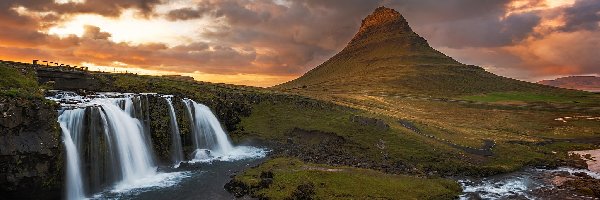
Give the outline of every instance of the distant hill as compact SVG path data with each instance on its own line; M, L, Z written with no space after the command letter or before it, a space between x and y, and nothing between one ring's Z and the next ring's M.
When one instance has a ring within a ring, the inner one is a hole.
M451 96L492 92L515 91L535 91L548 87L507 78L490 73L480 67L462 64L450 57L432 48L425 39L413 31L403 16L395 10L384 7L380 7L364 19L358 32L343 50L322 64L295 80L275 86L275 88L300 92L349 93L365 93L374 92L423 94L441 96Z
M600 77L594 76L570 76L566 77L563 77L552 80L545 80L537 82L541 84L558 87L562 88L573 89L594 92L600 92Z

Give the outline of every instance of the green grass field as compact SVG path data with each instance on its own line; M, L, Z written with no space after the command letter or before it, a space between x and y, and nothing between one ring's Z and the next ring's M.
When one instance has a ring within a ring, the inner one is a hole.
M264 197L271 199L302 199L301 197L309 197L313 199L453 199L457 197L461 190L460 186L452 180L440 178L429 178L401 175L386 174L378 171L348 167L333 167L324 165L305 163L293 158L276 158L263 163L259 167L250 169L234 178L251 187L253 196ZM273 173L272 182L267 188L260 188L261 181L267 173Z

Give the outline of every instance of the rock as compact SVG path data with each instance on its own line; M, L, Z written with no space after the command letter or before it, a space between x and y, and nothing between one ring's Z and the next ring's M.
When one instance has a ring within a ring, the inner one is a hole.
M586 173L582 172L575 172L577 173L573 173L573 175L579 177L587 179L593 179L591 176Z
M315 191L314 184L312 183L306 183L298 186L294 192L293 192L291 197L285 199L296 200L309 200L314 199Z
M4 106L0 106L0 113L7 113L0 117L0 197L10 199L59 199L61 194L63 171L63 151L57 120L56 106L40 99L30 100L14 98L9 99L0 97L0 102Z
M245 196L249 194L249 189L247 185L242 182L235 179L232 179L232 180L224 185L224 187L228 192L232 193L235 197L239 198Z

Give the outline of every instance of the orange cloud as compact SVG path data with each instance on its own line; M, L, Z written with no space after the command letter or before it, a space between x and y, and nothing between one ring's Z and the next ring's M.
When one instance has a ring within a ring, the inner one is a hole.
M572 74L593 73L598 71L600 58L597 54L597 50L600 46L600 36L597 32L587 31L580 31L576 32L555 32L547 35L541 38L532 38L527 41L512 47L506 48L512 53L519 56L525 63L523 65L542 75L553 75L557 74L564 75Z
M434 0L395 0L375 1L353 0L336 1L224 0L171 1L151 0L66 1L44 0L29 1L15 0L2 0L0 4L0 58L28 62L33 59L56 61L71 64L92 63L98 66L111 66L157 74L170 73L187 74L201 80L267 86L290 80L322 62L343 48L357 30L363 17L382 4L400 10L417 32L429 40L433 46L468 64L479 64L506 75L536 76L599 73L598 58L594 53L600 51L598 42L600 14L600 2L592 0L481 1L463 0L440 1Z

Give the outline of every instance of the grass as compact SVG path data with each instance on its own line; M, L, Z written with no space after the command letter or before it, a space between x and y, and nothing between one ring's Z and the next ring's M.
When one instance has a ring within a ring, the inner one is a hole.
M296 156L305 161L309 159L335 166L300 163L300 166L342 169L344 173L334 174L317 170L304 170L281 164L279 160L266 163L280 163L271 167L275 172L275 186L261 189L260 194L275 197L289 197L302 183L289 179L277 180L278 172L280 177L293 177L311 182L314 187L314 195L325 199L353 195L357 198L386 197L387 193L409 198L433 198L455 196L452 187L441 183L449 180L420 178L414 176L430 177L463 175L482 176L518 170L526 166L539 165L553 165L566 158L566 152L570 150L597 148L594 144L568 141L600 136L600 126L596 121L574 120L565 123L554 120L559 117L585 115L599 116L597 112L583 113L577 111L533 110L502 107L493 105L482 105L478 106L428 100L396 98L392 94L415 93L425 96L431 95L456 95L476 101L496 102L511 101L563 103L584 106L594 105L596 96L590 94L554 89L539 93L545 87L501 79L507 83L500 87L494 86L495 82L477 87L462 89L458 87L477 83L481 77L464 81L452 79L462 70L474 70L461 67L445 66L446 72L431 66L409 66L390 72L390 66L382 66L381 70L372 72L383 79L379 81L366 82L361 78L340 78L344 86L335 83L317 87L309 86L305 89L291 90L307 97L256 88L173 80L168 78L117 74L93 74L95 80L101 81L103 91L148 92L179 95L192 98L211 107L236 142L251 138L273 142L291 150L296 147L288 144L290 137L301 151L311 156ZM0 74L10 79L1 79L3 95L39 94L40 90L33 75L2 66ZM413 132L396 123L399 119L410 120L429 134L463 146L480 147L484 140L494 140L496 144L490 157L474 155L440 141ZM350 121L352 115L357 115L384 120L390 126L387 130ZM417 189L406 186L416 194L397 194L384 186L397 184L405 188L403 184L406 179L420 184ZM357 182L364 182L377 186L363 190ZM322 143L331 138L342 138L344 142L332 143ZM417 88L421 85L425 87L439 87L435 92ZM380 171L351 168L344 165L375 169ZM423 76L409 77L412 72ZM475 70L464 74L475 73L486 73ZM390 175L382 172L396 173L406 175ZM308 133L297 133L297 128ZM423 191L433 191L430 196ZM353 88L355 82L361 87ZM450 192L439 189L446 187ZM452 82L462 82L456 86ZM332 193L338 196L325 196ZM447 89L450 93L442 94Z
M495 92L491 93L478 95L465 96L461 99L484 102L512 102L517 103L521 102L526 103L540 102L553 103L598 103L600 100L600 95L590 93L582 92L560 93L553 93L545 92L547 93L535 92Z
M439 117L462 116L454 118L457 122L439 120L423 120L429 117L412 114L412 121L420 125L427 134L435 135L457 144L479 148L485 139L497 141L493 150L494 155L490 157L484 157L470 154L459 149L454 148L441 141L411 132L398 124L394 115L379 115L358 110L336 108L336 106L326 107L308 107L291 102L280 102L272 103L264 102L254 106L250 116L242 118L240 125L244 132L235 134L234 137L251 137L283 143L290 137L297 137L291 134L294 128L332 133L345 139L345 144L335 145L330 151L362 159L366 162L381 163L401 163L418 171L408 171L403 173L419 173L423 174L430 172L446 175L455 175L459 174L479 176L514 171L528 165L553 165L557 160L566 159L566 150L586 148L593 148L595 145L572 143L566 143L559 147L552 145L539 145L535 142L547 141L536 134L537 130L529 134L520 132L538 128L542 134L546 130L550 131L555 129L547 129L547 123L556 123L552 119L546 118L530 122L519 122L523 119L534 118L531 114L522 114L510 113L493 116L494 110L488 110L455 108L445 113L427 113ZM390 126L390 130L382 130L372 127L359 125L348 120L351 115L359 115L384 119ZM508 120L499 124L519 123L504 128L514 128L502 130L503 125L498 126L499 120ZM574 131L569 131L570 138L576 138L581 135ZM319 145L305 144L307 149L318 149ZM376 147L381 141L385 144L384 150ZM526 127L519 126L527 123L536 124L536 126ZM488 116L489 120L479 121L480 116ZM506 115L518 117L513 119L503 117ZM591 132L596 127L589 124ZM307 136L303 141L312 141ZM430 108L437 106L431 105L426 105ZM441 110L449 108L440 106ZM474 116L473 112L481 112ZM446 127L441 130L437 127ZM398 117L406 119L410 117ZM447 136L442 134L452 134Z
M15 98L25 98L29 99L34 98L42 98L43 96L37 81L35 73L32 69L24 68L17 68L9 66L3 63L0 63L0 77L2 77L0 80L0 96Z
M234 178L255 189L252 195L274 199L289 199L298 198L298 196L309 197L316 199L455 199L461 190L460 186L452 180L440 178L426 178L402 175L392 175L372 170L347 167L333 167L324 165L305 163L297 159L289 158L277 158L268 161L255 168L249 169ZM273 173L272 183L266 188L260 188L261 180L261 174Z
M305 130L314 130L327 133L332 133L345 139L346 143L333 147L345 154L377 163L385 162L392 163L401 163L422 168L437 168L441 169L445 166L439 165L440 160L445 160L444 164L455 163L459 160L457 153L445 146L432 141L424 141L417 135L407 134L407 131L396 126L384 131L372 126L365 126L349 121L351 115L365 115L365 113L334 107L307 107L290 102L265 103L254 105L251 116L242 118L240 125L248 136L261 138L267 140L283 142L294 135L290 135L295 127ZM385 143L385 149L377 149L377 143ZM383 154L387 154L389 158L385 159Z

